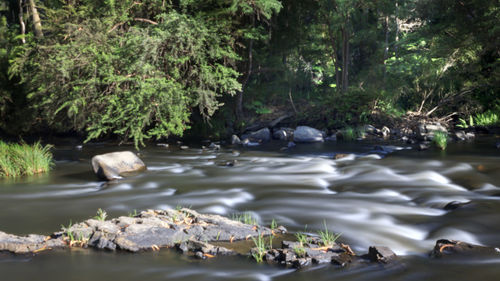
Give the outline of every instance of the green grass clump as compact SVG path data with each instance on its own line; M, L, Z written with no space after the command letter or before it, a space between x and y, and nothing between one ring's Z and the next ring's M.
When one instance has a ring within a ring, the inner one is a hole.
M264 257L267 252L268 249L272 249L272 236L269 236L269 248L266 242L266 240L263 235L260 234L260 231L257 237L258 238L252 237L252 239L255 245L256 250L252 252L252 257L259 263L263 261Z
M293 247L293 249L295 253L298 257L305 257L306 255L306 251L304 247Z
M298 242L302 245L306 244L307 242L308 244L308 238L306 234L299 232L295 234L295 236Z
M247 212L246 212L242 214L233 214L232 216L232 220L244 223L244 224L257 225L258 225L257 219L254 218L251 213Z
M336 234L332 232L329 231L326 224L326 220L324 223L325 229L324 231L319 231L318 234L320 237L323 243L323 246L332 246L335 242L341 235L340 233Z
M270 230L274 230L277 229L278 226L276 220L273 218L271 222L270 228L272 229Z
M32 145L29 145L25 143L18 144L14 143L10 144L0 141L0 177L16 177L28 175L33 175L46 172L53 166L53 157L50 151L52 147L51 145L42 146L39 141Z
M433 141L436 146L442 150L445 150L447 146L448 138L448 137L447 133L439 131L437 132L435 132L434 135Z
M105 221L107 217L107 212L103 210L100 207L97 212L97 215L93 217L95 219L101 221Z

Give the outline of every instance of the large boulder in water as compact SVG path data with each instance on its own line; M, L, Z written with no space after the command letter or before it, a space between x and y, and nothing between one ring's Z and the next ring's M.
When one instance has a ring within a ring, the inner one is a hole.
M271 133L269 129L268 128L264 128L257 131L251 132L247 134L243 135L241 139L243 140L247 139L251 142L260 143L269 142L271 139Z
M93 169L97 176L101 179L108 180L112 180L121 178L129 174L134 173L140 172L146 170L146 166L142 160L138 158L135 154L129 151L125 151L121 152L115 152L97 155L92 158L92 165Z
M294 132L294 142L304 143L317 142L322 142L324 141L324 137L323 132L320 131L314 128L306 126L298 126Z

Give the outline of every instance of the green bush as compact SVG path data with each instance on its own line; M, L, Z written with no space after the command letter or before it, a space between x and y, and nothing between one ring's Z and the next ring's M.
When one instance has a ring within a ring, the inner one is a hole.
M0 177L17 177L27 175L34 175L48 171L53 165L53 159L50 150L53 146L49 145L42 146L39 141L31 146L25 143L19 144L8 144L0 140Z

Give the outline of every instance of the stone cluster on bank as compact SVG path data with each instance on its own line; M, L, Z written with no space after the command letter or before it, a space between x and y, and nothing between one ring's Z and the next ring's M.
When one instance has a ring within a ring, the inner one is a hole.
M269 228L235 221L218 215L200 214L192 210L184 208L173 210L147 210L133 216L124 216L108 220L95 218L67 227L48 236L32 234L27 236L18 236L0 232L0 251L15 254L33 255L54 249L89 248L100 250L137 252L142 251L157 251L163 248L174 248L183 253L200 259L213 258L219 255L237 255L236 245L241 241L257 245L257 239L271 239L275 236L285 235L286 231L284 227ZM306 235L303 241L284 240L276 247L261 249L254 247L245 253L249 257L262 250L262 261L283 266L300 268L316 264L330 263L341 267L354 266L361 266L373 263L391 263L399 260L396 255L389 247L379 246L370 246L366 254L356 254L349 245L334 241L328 244L319 237ZM500 257L500 248L481 246L453 240L439 239L429 257L438 258L452 256Z

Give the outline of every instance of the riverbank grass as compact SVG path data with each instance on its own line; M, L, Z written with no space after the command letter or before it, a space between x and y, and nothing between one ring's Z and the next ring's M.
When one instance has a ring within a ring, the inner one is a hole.
M52 147L51 145L41 145L39 141L32 145L24 143L19 144L15 143L10 143L10 144L0 141L0 178L16 177L43 173L48 171L53 165L53 157L50 151Z
M440 132L436 132L434 136L433 141L436 146L442 150L445 150L447 146L448 138L448 137L447 133L438 131Z

